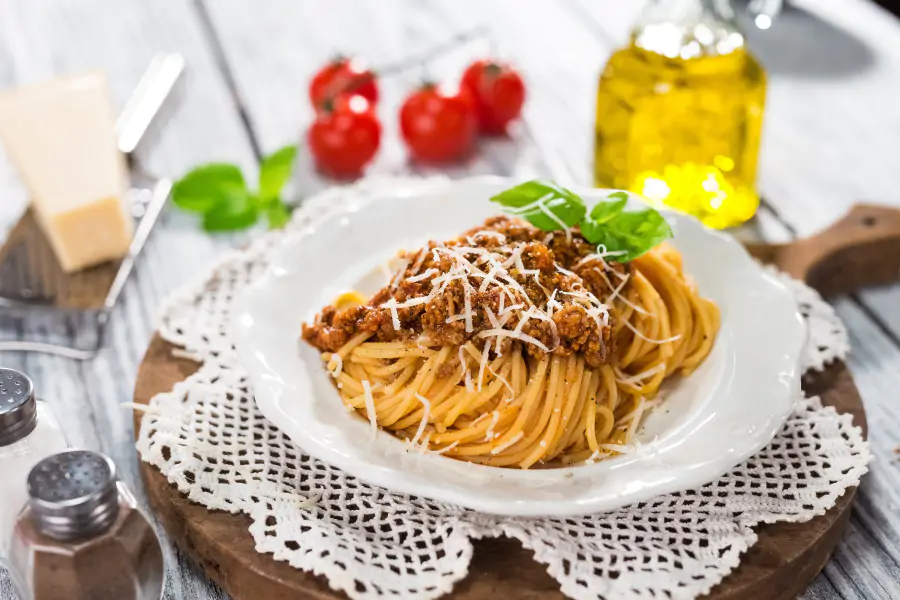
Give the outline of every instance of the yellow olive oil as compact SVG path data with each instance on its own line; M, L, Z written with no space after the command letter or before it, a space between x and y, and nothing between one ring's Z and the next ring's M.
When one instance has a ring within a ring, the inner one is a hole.
M614 53L603 71L598 86L595 137L595 182L596 186L625 189L641 194L651 201L694 215L711 227L722 228L742 223L753 216L759 204L755 186L767 81L764 70L747 50L741 33L717 23L700 22L688 26L672 23L658 23L636 28L629 46Z

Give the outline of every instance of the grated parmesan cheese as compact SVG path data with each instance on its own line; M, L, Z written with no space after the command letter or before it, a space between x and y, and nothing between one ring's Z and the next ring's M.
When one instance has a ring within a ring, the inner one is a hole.
M393 298L380 306L383 308L389 308L390 304L394 309L401 308L408 308L429 302L432 298L431 293L427 296L424 296L412 298L401 303L397 303Z
M471 287L467 278L463 280L464 292L464 303L465 327L466 332L470 333L474 330L473 325L473 318L471 303Z
M564 268L557 263L556 266L557 271L571 277L574 277L578 278L579 276L575 273L574 272Z
M523 431L519 431L515 436L506 442L490 450L493 456L502 452L520 440L521 440L524 435Z
M390 287L391 290L394 290L398 284L406 270L409 264L409 259L401 259L400 266L394 274L391 280Z
M545 352L550 352L546 345L535 338L520 331L512 331L504 329L489 329L479 333L477 337L482 338L493 336L498 337L498 342L503 337L510 337L520 341L532 344ZM487 343L484 348L488 348Z
M412 270L413 273L417 273L421 267L427 255L427 248L424 247L420 249L415 262L413 265Z
M343 366L343 362L342 358L338 353L334 353L331 358L328 365L329 369L328 369L333 378L337 379L341 375Z
M362 380L362 384L364 391L364 398L367 414L370 424L370 441L374 441L376 437L378 428L375 410L374 399L370 383L368 380Z
M601 444L597 446L602 450L605 450L609 452L616 452L622 454L626 454L634 452L636 449L635 447L630 445L610 444Z
M431 404L429 400L416 392L415 397L423 404L423 416L416 433L411 444L415 446L422 435L428 422L430 414Z
M627 376L617 367L615 367L616 379L617 383L628 385L640 382L661 372L665 371L667 367L666 363L663 362L651 368L632 376Z
M471 372L467 369L465 372L465 386L468 392L474 392L475 388L471 376Z
M440 273L437 268L430 268L425 271L417 275L407 278L407 282L416 282L421 281L428 278L429 276Z
M434 454L436 454L440 455L445 453L449 451L458 446L459 443L460 442L456 441L451 444L445 447L438 450L432 451L430 451Z
M626 431L625 440L626 444L631 442L642 417L646 404L644 398L640 396L640 401L637 408L634 412L634 415Z
M495 436L494 429L498 423L499 419L499 412L495 410L491 413L492 415L492 419L491 423L486 431L486 435L483 441L489 441Z
M613 292L605 301L607 304L611 305L620 292L624 287L629 280L629 276L627 275L621 279L621 283L615 288Z
M480 362L478 377L478 385L477 387L478 391L481 391L483 386L484 374L487 364L489 357L490 344L485 343Z
M390 311L392 325L397 332L403 327L398 310L425 305L447 290L451 283L458 281L463 297L456 306L459 313L446 316L446 324L464 321L467 334L475 332L475 323L483 316L489 322L490 328L476 333L479 338L494 338L486 341L479 361L477 389L483 389L491 350L498 354L503 340L509 338L528 344L548 353L559 347L560 337L557 324L551 316L568 304L559 300L560 293L568 295L572 304L582 306L600 330L609 324L609 307L580 285L577 274L557 264L556 271L573 278L571 290L563 292L558 289L549 290L541 284L541 270L525 269L523 255L528 243L518 242L506 245L506 236L489 230L477 231L461 241L468 240L468 245L441 244L423 248L414 256L406 258L391 283L392 289L397 286L405 273L410 275L405 279L411 282L430 281L430 291L426 295L404 299L390 298L380 306ZM543 341L524 333L524 328L531 318L548 323L545 330L552 334L552 343ZM534 302L520 282L525 277L532 279L547 296L545 308ZM551 193L520 209L516 212L538 209L544 211L557 193ZM461 354L460 377L466 379L467 390L476 374L471 372ZM485 305L476 294L497 293L499 307ZM488 248L476 246L479 237L491 237L499 243ZM582 258L579 265L590 259L601 260L607 250L598 246L598 253ZM437 264L419 273L429 253ZM510 384L490 368L491 373L511 389ZM610 299L614 300L624 286L624 281L613 293ZM339 373L341 368L331 363L331 370ZM405 270L411 259L415 260L410 271ZM567 236L571 235L563 223L559 221ZM508 326L516 316L515 327ZM514 268L515 277L509 272Z
M508 380L495 371L488 365L488 370L500 381L504 384L507 389L514 394L514 390Z
M395 331L399 331L401 329L398 312L397 311L397 303L395 299L391 298L390 300L382 305L382 307L390 309L392 320L392 324Z
M673 342L681 339L682 335L676 335L669 338L661 339L652 339L644 335L627 320L622 320L622 323L634 333L639 338L649 343L660 344Z
M497 240L502 244L506 242L506 236L498 232L489 230L482 230L475 233L473 237L475 238L482 237L491 237Z
M520 309L524 308L524 304L521 303L510 306L503 310L501 310L499 314L501 317L506 316L511 314L511 311Z

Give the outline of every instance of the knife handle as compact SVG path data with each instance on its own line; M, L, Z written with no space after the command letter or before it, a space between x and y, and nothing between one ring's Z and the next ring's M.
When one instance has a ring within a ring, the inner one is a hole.
M900 209L881 205L857 204L842 218L825 230L811 237L799 240L789 245L789 251L782 253L777 262L780 268L805 281L824 295L828 295L852 292L859 287L897 282L900 278Z

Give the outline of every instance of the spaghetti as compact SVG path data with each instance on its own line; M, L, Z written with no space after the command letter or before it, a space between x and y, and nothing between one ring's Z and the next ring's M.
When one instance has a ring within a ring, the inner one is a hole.
M389 284L364 305L325 308L313 324L304 325L303 338L318 348L348 410L357 411L375 427L388 430L422 451L436 451L458 459L494 466L527 468L544 463L563 464L594 460L632 448L642 417L660 401L655 398L664 380L675 374L687 374L701 364L712 348L720 324L717 306L700 296L682 271L680 253L664 243L627 264L618 264L589 244L575 231L547 233L518 220L498 216L459 238L442 243L434 242L414 253L401 253L401 266Z

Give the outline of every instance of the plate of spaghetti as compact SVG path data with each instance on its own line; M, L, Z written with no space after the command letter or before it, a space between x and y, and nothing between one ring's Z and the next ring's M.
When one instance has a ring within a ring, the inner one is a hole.
M307 453L372 484L500 515L564 515L606 510L710 482L765 446L787 417L799 393L799 358L807 334L792 294L730 237L708 230L689 216L658 212L621 190L565 189L551 182L477 178L433 186L385 189L338 210L308 229L287 237L264 276L248 288L235 316L236 346L262 412Z

